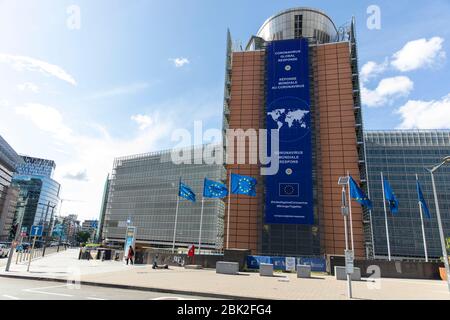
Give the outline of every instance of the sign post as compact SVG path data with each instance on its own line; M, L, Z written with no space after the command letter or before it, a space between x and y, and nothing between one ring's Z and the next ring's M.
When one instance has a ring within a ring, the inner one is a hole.
M349 250L348 235L347 217L349 216L349 208L346 202L347 200L345 187L348 185L349 176L339 177L338 185L342 185L341 207L341 211L344 219L345 244L346 249L345 250L345 266L347 278L347 294L349 299L353 298L352 297L352 292L351 277L354 271L354 254L353 250Z
M34 251L35 244L37 236L38 237L42 237L43 231L43 226L41 225L33 225L31 229L30 236L33 236L33 242L29 257L28 267L27 268L27 272L29 272L30 267L32 258Z

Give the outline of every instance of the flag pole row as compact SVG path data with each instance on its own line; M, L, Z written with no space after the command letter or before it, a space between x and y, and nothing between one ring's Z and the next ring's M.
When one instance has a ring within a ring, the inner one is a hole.
M247 195L252 197L256 197L256 190L257 180L252 177L235 174L230 171L229 185L228 187L221 182L210 180L205 177L204 182L201 204L200 222L199 233L198 248L200 253L201 245L202 230L204 207L204 202L205 198L222 199L228 196L227 234L226 248L229 248L230 209L231 199L231 194L236 194ZM177 222L180 200L187 200L194 203L196 202L196 195L190 186L182 182L182 178L180 176L177 198L177 202L175 216L175 221L173 234L172 253L175 253L175 247L177 226Z
M384 177L383 172L380 172L381 181L383 198L383 203L385 218L386 237L388 253L388 260L391 261L391 253L389 233L387 209L387 204L389 205L389 209L392 215L397 215L399 210L399 203L388 180ZM430 211L423 195L418 177L416 173L416 186L418 201L419 211L421 222L425 259L428 263L428 256L425 232L423 214L424 212L428 219L431 219ZM373 206L371 201L352 177L347 173L349 178L348 180L349 198L354 200L370 210L372 210ZM351 205L350 208L350 222L351 220ZM353 238L352 240L352 249L353 247ZM353 236L352 232L350 236Z

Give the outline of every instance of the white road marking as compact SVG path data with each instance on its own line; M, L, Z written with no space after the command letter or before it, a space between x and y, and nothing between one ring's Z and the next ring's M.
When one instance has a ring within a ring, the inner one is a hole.
M50 289L55 288L65 287L68 285L66 284L62 285L52 286L43 287L39 287L26 289L22 289L25 291L34 290Z
M9 295L3 295L3 297L13 300L19 300L20 298Z
M157 297L159 298L148 299L151 300L198 300L196 299L190 299L178 297Z
M66 283L65 285L52 286L44 287L33 288L27 289L23 289L23 291L34 293L43 294L53 295L60 296L68 297L72 297L73 295L59 293L55 293L44 291L39 291L45 289L59 288L63 287L67 287Z
M94 297L86 297L86 299L93 300L108 300L106 299Z

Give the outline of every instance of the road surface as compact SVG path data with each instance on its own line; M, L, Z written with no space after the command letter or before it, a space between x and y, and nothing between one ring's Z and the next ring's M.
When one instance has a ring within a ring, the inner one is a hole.
M69 285L65 283L46 281L19 279L0 277L0 300L203 300L208 299L204 297L184 295L170 294L155 292L131 290L82 285L78 287L75 285Z

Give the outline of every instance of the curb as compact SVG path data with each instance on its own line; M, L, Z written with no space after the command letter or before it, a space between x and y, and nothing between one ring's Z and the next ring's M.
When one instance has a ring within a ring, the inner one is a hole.
M250 297L221 294L211 293L192 291L173 289L169 289L146 287L137 286L106 283L93 282L89 281L79 281L80 285L93 286L99 287L141 291L154 292L173 294L191 295L205 297L230 300L263 300L260 298ZM66 283L68 279L64 279L45 277L38 277L30 276L14 275L0 274L0 277L7 278L30 280L43 281L55 282L62 283Z

